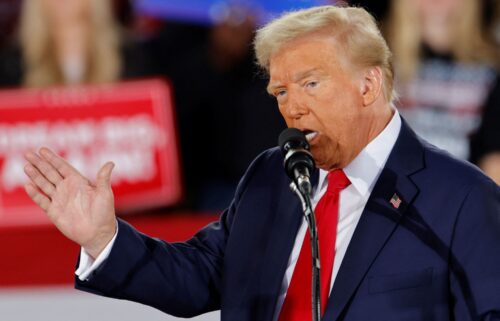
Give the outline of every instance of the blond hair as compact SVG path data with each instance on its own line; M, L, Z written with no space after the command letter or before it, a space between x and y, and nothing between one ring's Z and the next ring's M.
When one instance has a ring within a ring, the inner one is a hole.
M25 0L23 4L20 22L20 41L24 62L24 85L39 87L60 84L64 83L61 69L56 60L54 50L53 37L47 17L39 0ZM111 0L89 0L90 15L90 22L89 51L85 73L85 83L97 83L110 82L119 78L121 69L120 42L119 31L113 17Z
M413 78L422 57L421 46L422 41L421 24L417 11L411 3L412 0L393 0L391 6L388 21L384 28L385 33L394 55L398 71L398 77L404 82ZM463 0L451 27L451 32L450 36L452 40L450 51L453 56L458 62L467 63L472 63L483 62L495 64L495 55L493 47L487 42L481 28L481 1L475 0Z
M353 7L321 6L312 8L286 13L257 31L254 44L258 64L268 72L271 56L285 44L295 39L320 31L329 33L338 40L339 46L351 63L361 67L380 67L384 76L383 88L385 97L390 103L397 97L393 87L394 74L391 59L392 55L374 19L365 9Z

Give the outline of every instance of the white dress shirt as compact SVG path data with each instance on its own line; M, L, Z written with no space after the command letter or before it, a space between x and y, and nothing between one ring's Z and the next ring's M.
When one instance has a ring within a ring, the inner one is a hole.
M335 249L335 256L330 287L331 290L348 246L366 203L396 141L402 124L399 114L395 109L392 119L382 132L363 149L359 154L348 166L343 169L351 184L340 192L339 211ZM307 223L304 219L296 237L294 245L283 280L275 311L273 320L277 320L286 295L287 290L299 255L307 228ZM107 246L95 260L87 254L85 250L81 248L80 262L75 274L83 281L108 257L117 236L118 230ZM312 204L314 208L327 189L327 171L320 170L318 186L313 193Z
M86 280L93 271L99 267L102 263L109 255L116 239L118 232L118 225L117 223L115 233L113 237L103 250L95 260L81 247L80 259L78 267L75 272L75 273L81 281Z
M399 134L401 127L401 120L399 114L396 110L391 120L382 132L366 146L350 164L343 169L351 184L340 192L338 220L334 262L330 287L331 291L347 248L359 220L375 184L386 162ZM282 283L273 319L274 321L278 319L301 249L307 228L307 223L304 219L296 237L294 245ZM328 183L327 178L328 171L320 170L317 188L313 193L312 204L314 209L326 191Z

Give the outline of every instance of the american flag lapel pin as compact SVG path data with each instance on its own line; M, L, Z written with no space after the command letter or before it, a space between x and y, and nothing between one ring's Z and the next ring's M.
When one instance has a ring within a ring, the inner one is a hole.
M401 204L402 201L400 197L395 193L394 194L389 201L392 206L396 209L398 209Z

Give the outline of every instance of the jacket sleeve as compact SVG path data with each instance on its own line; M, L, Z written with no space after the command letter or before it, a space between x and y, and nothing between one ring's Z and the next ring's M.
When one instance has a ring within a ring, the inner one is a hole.
M169 314L180 317L190 317L220 308L220 294L225 246L230 235L232 222L237 214L240 199L247 190L248 185L267 152L265 152L252 163L240 182L230 206L221 215L219 221L210 224L202 229L191 239L182 243L170 243L144 235L122 220L119 220L119 231L114 245L107 260L84 281L75 278L75 288L103 296L129 300L149 305Z
M454 305L450 306L457 321L466 320L480 320L487 321L500 320L500 188L490 180L485 179L471 187L463 203L456 221L450 255L450 287Z

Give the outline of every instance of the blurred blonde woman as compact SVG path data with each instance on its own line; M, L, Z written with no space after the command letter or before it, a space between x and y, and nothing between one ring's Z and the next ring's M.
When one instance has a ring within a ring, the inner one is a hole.
M24 0L20 24L20 42L24 65L24 77L23 81L26 86L38 87L63 84L97 83L110 82L119 79L121 69L120 40L118 28L114 20L111 0Z
M387 39L394 54L394 63L396 71L396 86L400 96L398 107L404 117L420 135L439 147L447 150L459 158L473 160L479 163L488 154L500 151L500 139L496 137L483 137L474 140L471 147L471 137L475 135L480 125L484 109L500 109L500 102L494 97L498 97L498 69L499 60L498 51L482 28L482 1L476 0L392 0L388 19L384 27ZM500 127L500 118L494 122L496 127ZM482 140L489 140L487 144Z

